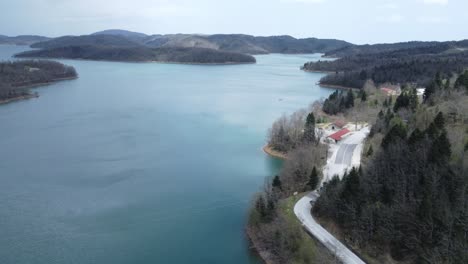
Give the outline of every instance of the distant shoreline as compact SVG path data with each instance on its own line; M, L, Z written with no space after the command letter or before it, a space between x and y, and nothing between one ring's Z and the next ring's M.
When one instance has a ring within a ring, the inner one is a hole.
M351 87L336 85L327 84L321 83L319 82L318 84L320 87L332 89L350 90L359 90L361 89ZM310 70L302 69L303 71L313 73L330 74L334 74L337 72L331 71L326 71Z
M312 70L302 69L304 68L300 69L304 71L304 72L317 73L329 74L333 74L337 72L331 71L326 71Z
M27 95L23 95L6 99L2 100L0 100L0 105L2 105L6 104L23 100L26 100L34 98L38 98L40 96L36 94L29 94Z
M256 62L235 62L213 63L208 63L186 62L182 62L160 61L149 60L141 61L137 61L103 60L89 59L77 58L55 57L18 57L14 56L17 58L37 59L48 60L62 60L85 61L103 62L124 63L137 63L141 64L146 63L169 64L192 65L200 65L215 66L220 65L218 66L229 65L237 65L252 64L256 64Z
M234 62L216 63L206 63L188 62L180 62L162 61L146 61L141 63L151 63L168 64L172 64L191 65L201 66L203 65L210 66L214 66L233 65L237 65L252 64L256 64L256 62Z
M332 89L349 90L355 90L359 91L361 89L350 87L343 86L337 85L333 85L320 83L318 84L320 87Z

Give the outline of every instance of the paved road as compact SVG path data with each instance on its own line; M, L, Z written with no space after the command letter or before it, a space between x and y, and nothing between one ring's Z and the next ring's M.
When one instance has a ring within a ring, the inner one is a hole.
M344 245L337 239L316 222L311 214L311 207L312 209L311 200L313 204L317 199L319 195L316 191L310 193L306 196L299 200L296 204L294 208L294 212L305 228L336 256L341 261L345 264L366 264L362 260Z
M311 214L312 206L320 195L315 191L309 194L298 201L294 208L294 212L305 228L318 240L345 264L366 264L362 260L320 225L316 222ZM327 160L327 164L324 169L324 177L323 182L326 182L336 175L342 176L346 170L350 169L354 166L358 166L359 164L364 141L369 132L369 127L366 127L354 132L336 145L334 143L329 147L332 153Z
M335 160L335 164L344 164L350 166L351 166L353 154L357 146L357 144L341 144L338 150L338 152Z

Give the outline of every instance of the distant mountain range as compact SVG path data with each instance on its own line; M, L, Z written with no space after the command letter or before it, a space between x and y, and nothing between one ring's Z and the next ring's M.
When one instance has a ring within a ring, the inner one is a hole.
M212 35L190 34L150 35L129 31L113 29L97 32L90 35L78 36L66 36L53 39L40 43L36 43L31 47L38 48L54 48L72 45L102 45L118 47L144 46L149 48L172 47L197 48L204 48L222 51L250 54L285 53L322 53L352 45L349 43L341 40L309 38L303 39L298 39L288 36L257 37L248 35L236 34L220 34Z
M402 52L407 49L412 54L416 49L424 53L427 49L433 51L435 46L445 52L464 50L468 41L452 42L424 42L418 41L389 44L355 45L342 40L309 38L298 39L290 36L277 36L261 37L239 34L218 34L212 35L190 34L149 35L141 33L117 29L110 29L88 35L76 36L65 36L51 39L38 36L24 36L12 37L0 36L0 43L15 44L32 44L31 47L41 49L20 54L21 57L30 56L60 58L75 58L120 61L159 61L197 63L225 63L254 62L255 58L250 55L274 53L292 54L303 53L324 53L326 57L335 57L340 58L354 56L395 52Z
M148 35L141 33L114 29L94 33L89 35L75 36L66 36L50 39L39 39L30 46L39 50L20 53L17 57L63 58L119 61L151 61L193 63L217 63L221 64L242 63L255 63L255 59L251 54L286 53L321 53L346 47L353 44L339 40L309 38L305 39L298 39L288 36L257 37L248 35L232 34L203 35L199 34Z

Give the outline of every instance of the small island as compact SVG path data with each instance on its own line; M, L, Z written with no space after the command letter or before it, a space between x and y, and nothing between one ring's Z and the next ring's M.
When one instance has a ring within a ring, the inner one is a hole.
M34 60L24 60L26 61L2 62L0 64L0 104L8 103L14 101L36 97L38 97L37 94L30 92L29 88L52 83L63 80L73 79L77 78L77 74L74 68L54 61Z

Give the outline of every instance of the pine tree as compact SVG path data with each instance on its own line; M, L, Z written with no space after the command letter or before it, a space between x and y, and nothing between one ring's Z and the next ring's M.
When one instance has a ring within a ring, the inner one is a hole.
M368 157L372 155L373 153L373 148L371 144L367 152L367 155Z
M308 189L314 190L318 187L319 179L318 173L316 167L314 166L310 175L309 182L308 180L307 186L310 188Z
M441 74L442 73L438 72L436 73L435 82L438 87L442 87L442 79Z
M256 202L255 207L260 216L262 222L263 221L264 221L266 216L267 216L266 208L265 204L265 200L263 196L259 196Z
M435 124L436 123L432 122L431 123L428 128L427 128L425 132L428 136L430 139L434 139L438 136L439 132L439 130Z
M410 136L408 140L408 144L411 146L415 145L415 144L423 139L424 139L424 134L425 133L421 132L417 127Z
M345 105L346 108L350 108L354 106L354 94L352 90L349 90L346 96Z
M315 117L313 113L309 113L306 119L306 122L304 132L304 140L309 143L315 141Z
M434 121L435 126L439 129L443 129L445 125L445 119L442 112L439 112L435 118Z
M461 88L463 87L468 90L468 71L465 71L464 73L459 76L455 83L455 87L457 88Z
M363 90L362 89L361 98L362 103L363 102L367 100L367 95L365 91Z
M381 119L384 117L384 114L382 110L380 110L378 114L378 118Z
M418 101L417 92L415 88L411 88L409 92L409 106L411 110L415 111L417 109L418 105Z
M277 188L281 190L282 190L282 183L278 175L276 175L273 180L272 185L272 187Z
M451 145L447 137L447 133L444 129L438 137L434 140L431 148L429 154L429 161L434 163L445 164L447 163L450 158L451 154Z
M426 102L430 98L432 94L434 94L436 89L436 85L434 81L433 83L429 84L425 89L423 96L424 101Z
M406 127L402 124L397 124L393 126L385 136L382 141L382 145L385 149L387 147L393 142L397 139L402 139L402 140L406 139L407 131L406 132Z
M360 195L360 177L358 172L354 166L349 173L349 174L345 175L344 178L344 186L343 190L341 194L343 198L347 200L350 199L356 200L356 197Z

